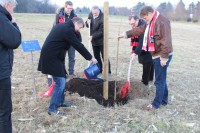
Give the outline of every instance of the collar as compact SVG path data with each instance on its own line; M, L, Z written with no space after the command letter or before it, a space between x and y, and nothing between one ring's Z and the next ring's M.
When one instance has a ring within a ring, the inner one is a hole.
M12 16L11 15L4 7L0 5L0 13L4 14L4 16L5 14L7 18L11 21L12 20Z

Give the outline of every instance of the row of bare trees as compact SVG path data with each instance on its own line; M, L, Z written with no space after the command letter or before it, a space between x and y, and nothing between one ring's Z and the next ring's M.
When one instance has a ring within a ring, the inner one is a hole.
M56 5L52 5L50 2L50 0L17 0L18 4L15 10L15 12L22 13L55 13L55 11L57 7Z
M157 9L160 13L165 15L167 17L172 20L179 21L192 21L196 22L196 21L200 20L200 2L196 3L192 2L191 3L187 9L186 9L184 4L182 0L180 0L178 4L174 7L170 2L166 2L160 3L160 4L157 8ZM54 13L58 6L50 4L50 0L16 0L18 1L18 5L16 8L16 12L23 13ZM122 15L127 16L133 14L139 15L139 10L140 12L141 7L145 5L146 4L142 2L138 2L137 5L134 6L130 9L126 7L115 7L113 6L109 8L109 11L111 15ZM77 14L87 14L90 12L90 8L89 8L85 6L83 7L77 7L75 10Z

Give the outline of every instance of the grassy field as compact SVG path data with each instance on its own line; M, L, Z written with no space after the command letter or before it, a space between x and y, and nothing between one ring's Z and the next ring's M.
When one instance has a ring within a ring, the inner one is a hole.
M149 104L154 97L155 89L152 84L148 87L151 92L150 97L143 97L130 100L127 105L110 108L106 108L100 105L94 100L79 96L78 94L68 95L66 96L66 100L72 100L76 105L76 107L62 109L68 113L68 116L64 118L48 116L47 111L50 98L43 98L39 97L39 93L46 91L47 85L47 81L46 76L37 71L37 67L40 51L33 52L34 60L34 74L36 78L36 89L38 100L34 99L31 65L31 57L30 53L24 53L20 46L15 52L15 57L13 69L13 74L12 78L13 82L12 90L13 94L13 112L12 116L14 133L104 133L157 133L200 133L200 64L199 56L200 58L200 40L199 36L200 32L200 24L172 22L172 30L174 53L173 58L168 70L169 104L167 107L161 106L161 108L155 111L145 111L141 109L143 105ZM121 31L129 30L128 19L125 17L117 17L111 16L109 19L109 54L114 79L119 80L126 80L129 57L131 50L129 43L130 40L120 40L119 55L118 76L115 76L116 64L117 39L116 38L121 20L122 20ZM23 40L29 40L38 39L41 46L52 27L54 19L54 15L20 14L15 14L16 19L21 30ZM76 53L76 63L75 68L76 74L82 76L83 71L87 66L87 61L82 58L79 53ZM134 62L132 68L131 81L139 82L141 78L142 68L138 62ZM84 28L81 33L82 33L83 42L87 48L88 46L88 29ZM86 16L82 17L86 20ZM66 65L68 61L66 57Z

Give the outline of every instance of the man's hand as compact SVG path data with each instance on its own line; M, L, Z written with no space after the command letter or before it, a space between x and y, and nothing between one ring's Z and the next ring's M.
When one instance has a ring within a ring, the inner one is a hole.
M137 55L134 53L131 54L131 59L134 60L136 59Z
M90 25L91 21L91 19L88 19L87 22L88 25Z
M122 38L124 38L124 34L118 34L117 38L118 40L118 41Z
M166 66L166 61L160 61L160 63L162 67Z
M166 66L166 64L168 60L168 58L160 58L160 63L162 67Z
M92 64L94 64L98 63L96 59L95 59L93 56L91 60L90 60Z

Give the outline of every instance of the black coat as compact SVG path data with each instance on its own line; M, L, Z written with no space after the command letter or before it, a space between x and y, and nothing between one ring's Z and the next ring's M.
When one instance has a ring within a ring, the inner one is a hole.
M102 11L101 13L101 9L98 17L94 19L92 13L89 14L88 19L92 20L91 21L90 28L90 34L92 37L92 41L91 39L92 45L96 46L103 45L103 33L104 31L103 26L104 28L103 24L104 18ZM86 27L90 27L89 26L86 21Z
M59 77L66 77L65 63L65 59L66 53L69 48L71 45L87 60L91 60L92 58L92 56L80 41L77 39L76 34L75 28L73 23L70 19L69 21L64 23L60 23L54 26L49 34L46 39L42 48L40 57L39 61L38 70L42 72L43 74L47 74Z
M10 77L11 75L13 63L14 54L13 53L13 49L19 48L18 47L21 43L21 34L19 29L16 23L13 23L11 22L12 18L10 14L5 8L0 5L0 80Z
M138 55L138 59L139 63L143 64L152 62L152 56L150 52L142 50L143 44L143 42L144 34L139 36L137 42L138 40L138 46L134 48L133 46L134 53ZM141 19L140 18L138 25L139 26L146 24L145 23L145 21Z

